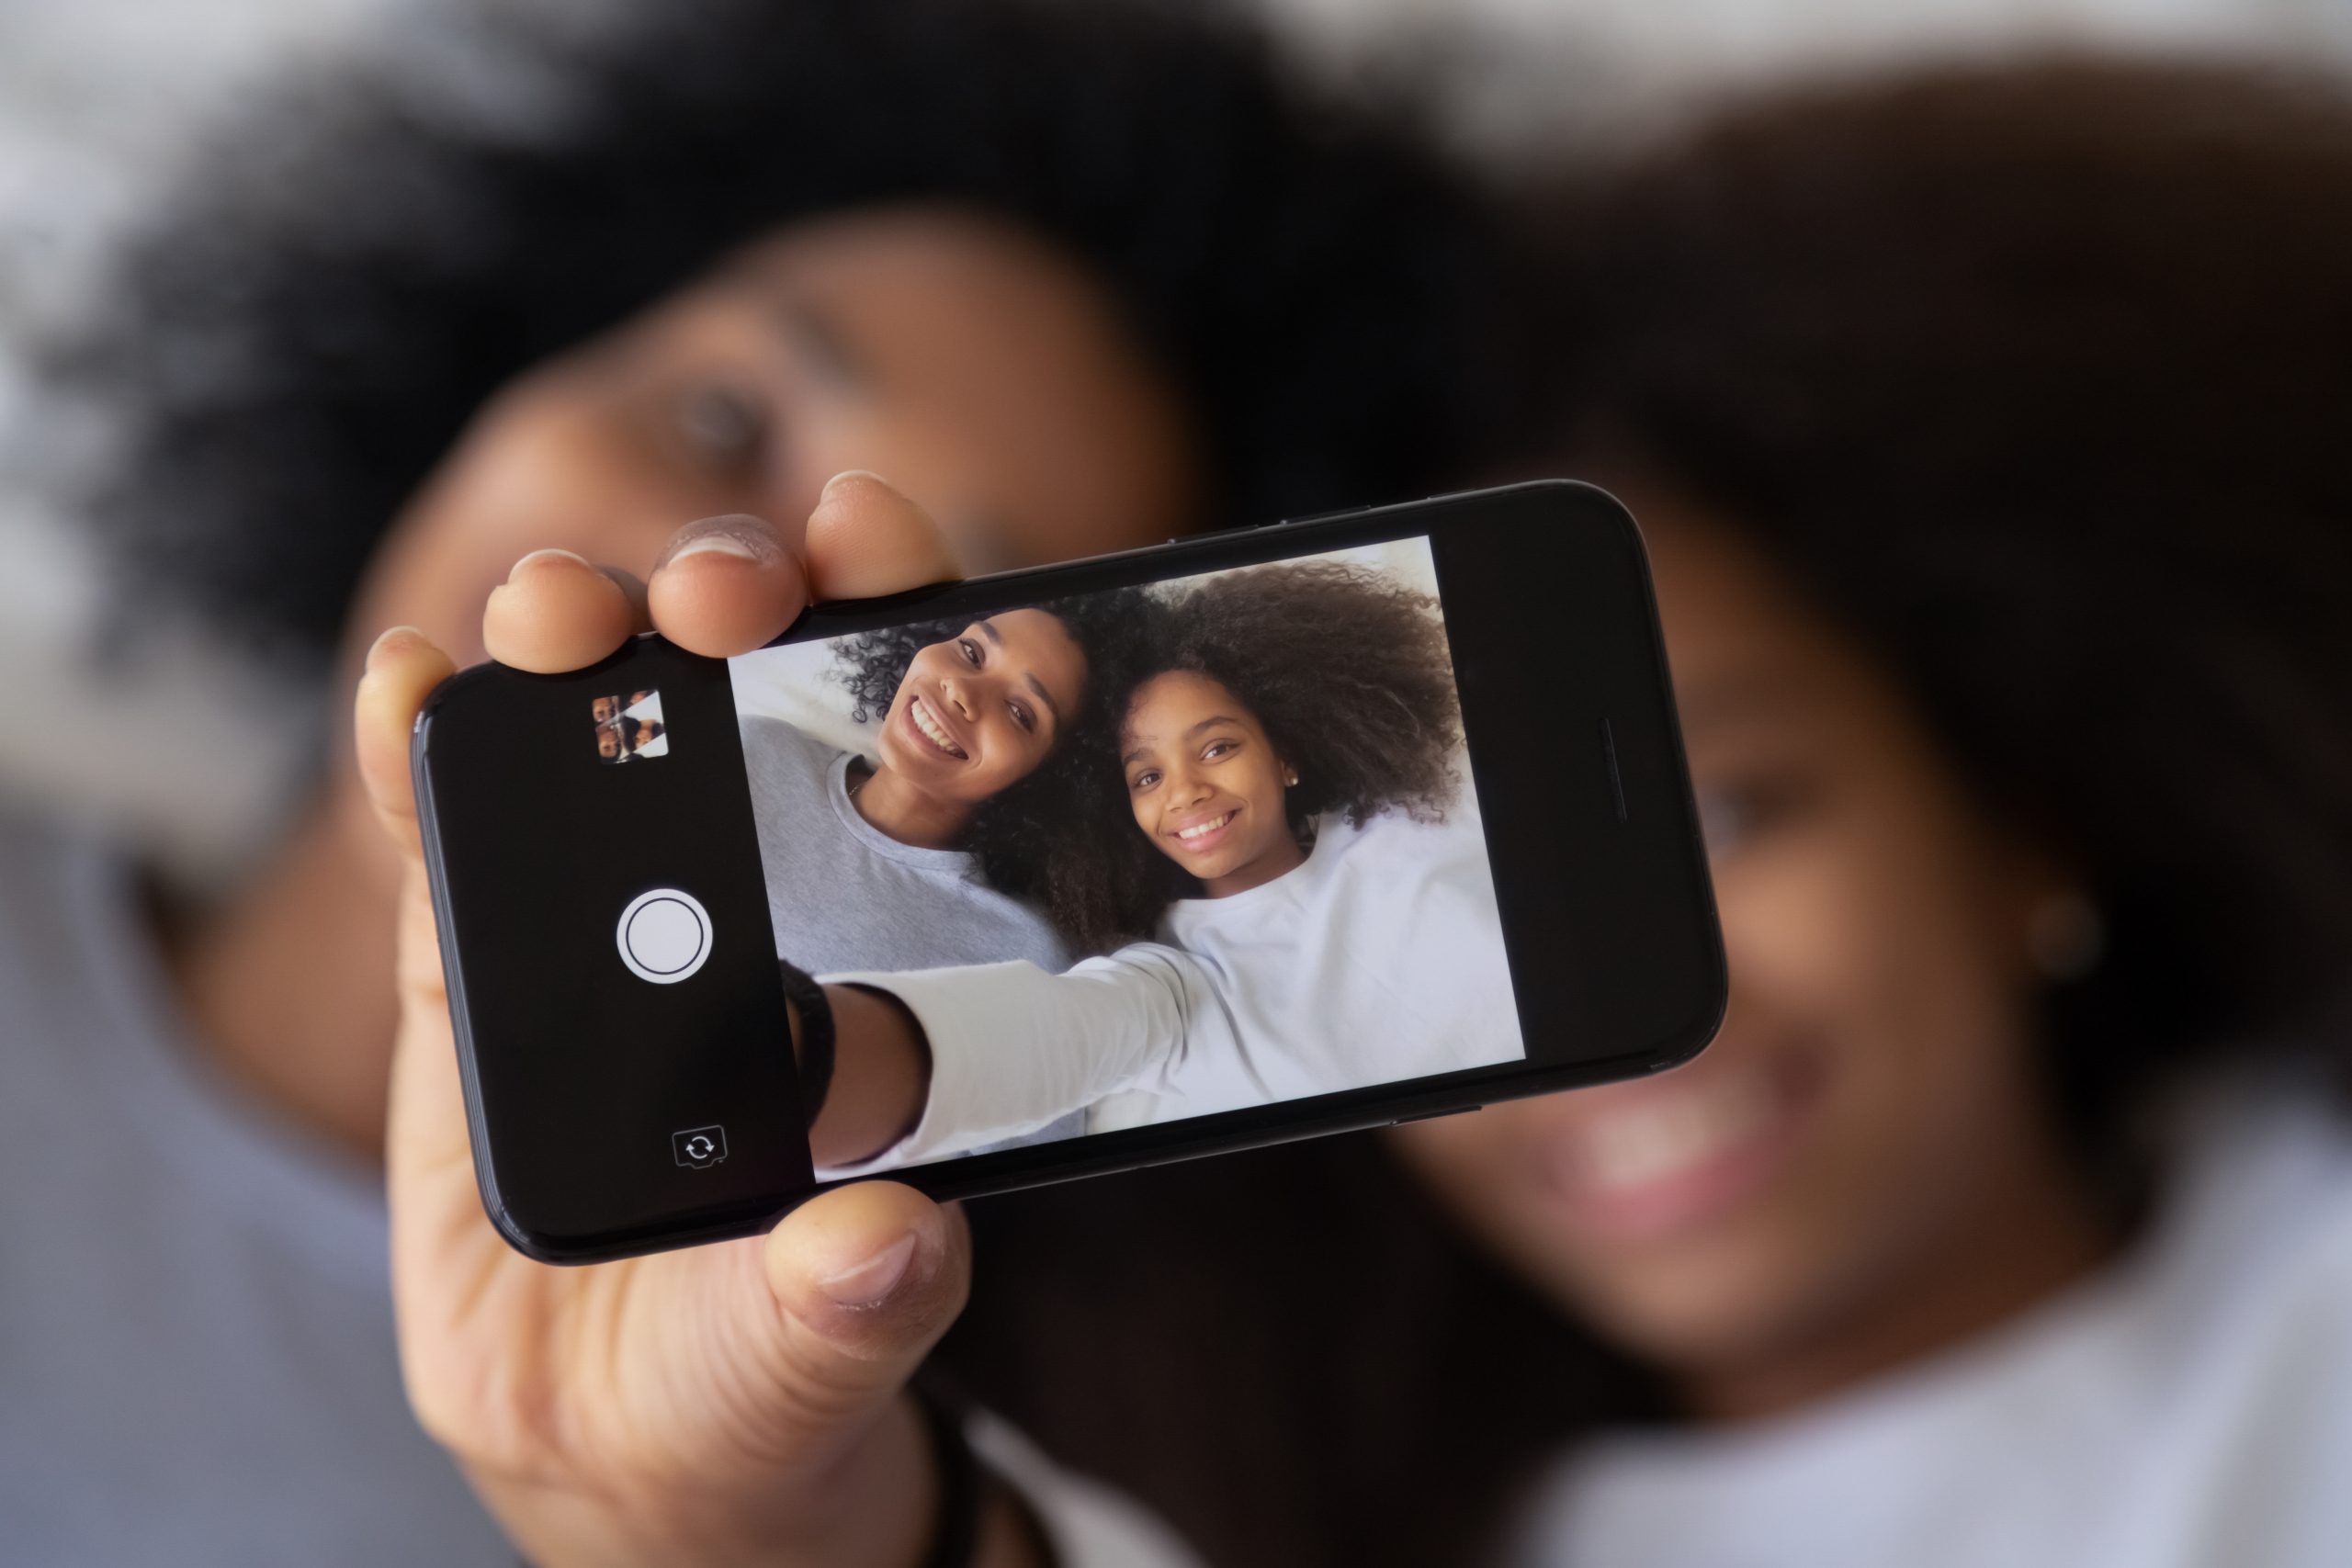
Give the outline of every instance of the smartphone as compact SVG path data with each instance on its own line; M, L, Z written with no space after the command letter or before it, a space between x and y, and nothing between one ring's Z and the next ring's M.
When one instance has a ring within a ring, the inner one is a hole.
M947 1200L1438 1114L1669 1068L1702 1049L1725 1007L1725 966L1639 529L1602 490L1547 480L1300 520L809 611L772 646L721 661L643 635L595 667L554 676L479 665L439 687L417 717L412 760L480 1184L488 1213L513 1246L544 1261L592 1261L753 1233L818 1190L882 1172ZM897 1055L836 1026L822 1083L810 1081L814 1010L842 1021L825 998L882 1002Z

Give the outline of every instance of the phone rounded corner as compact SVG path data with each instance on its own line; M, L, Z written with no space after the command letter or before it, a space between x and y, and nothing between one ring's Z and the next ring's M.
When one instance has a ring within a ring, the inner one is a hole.
M1645 536L1631 506L1612 490L1593 480L1556 476L1524 480L1501 488L1494 494L1532 502L1548 511L1558 506L1569 509L1572 517L1599 523L1615 532L1638 560L1647 586L1648 555ZM1559 521L1557 512L1550 520Z
M571 1238L533 1228L517 1216L504 1197L497 1179L494 1162L486 1145L477 1139L471 1155L477 1190L485 1216L511 1248L536 1262L553 1265L573 1264L594 1260L595 1254Z
M1616 500L1605 488L1592 481L1566 475L1550 475L1520 481L1507 488L1524 493L1570 495L1596 494Z
M509 1247L535 1262L555 1266L573 1266L595 1261L605 1255L604 1251L550 1233L537 1231L519 1221L500 1197L488 1171L479 1171L478 1188L486 1215Z
M423 698L412 726L412 750L421 754L431 726L442 707L463 689L475 685L498 667L486 661L456 670L437 682Z
M1727 971L1718 960L1704 1002L1689 1023L1669 1032L1666 1048L1656 1055L1647 1070L1650 1074L1683 1066L1704 1054L1720 1033L1728 1013L1729 989Z

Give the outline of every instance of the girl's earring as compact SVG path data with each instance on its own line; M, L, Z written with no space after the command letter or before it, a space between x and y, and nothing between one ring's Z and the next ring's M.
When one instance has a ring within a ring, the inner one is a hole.
M1295 769L1286 769L1284 775L1285 787L1295 787L1299 783L1299 776Z
M2046 898L2030 915L2026 934L2028 953L2036 969L2048 980L2064 982L2082 978L2097 967L2103 957L2106 942L2105 923L2097 907L2082 894L2069 892Z

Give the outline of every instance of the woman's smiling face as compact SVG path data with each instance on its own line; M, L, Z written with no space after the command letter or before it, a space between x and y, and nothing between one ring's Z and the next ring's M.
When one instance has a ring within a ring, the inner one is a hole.
M1063 621L1042 610L1009 611L970 625L958 637L923 648L911 661L882 724L877 744L883 764L936 799L973 806L991 798L1032 773L1053 749L1083 701L1088 662Z
M1219 897L1261 885L1298 865L1305 859L1288 825L1284 795L1291 773L1256 717L1222 683L1194 671L1170 671L1141 685L1130 702L1121 739L1124 772L1136 824L1160 852L1202 882L1209 897Z

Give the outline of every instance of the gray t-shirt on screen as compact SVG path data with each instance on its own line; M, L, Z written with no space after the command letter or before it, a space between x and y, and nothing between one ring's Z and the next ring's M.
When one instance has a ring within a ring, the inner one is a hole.
M882 833L861 817L847 790L851 753L835 750L780 719L747 715L741 727L777 951L797 967L818 976L847 971L905 971L1023 959L1055 974L1069 966L1069 951L1039 911L986 885L974 857L962 852L907 846ZM1082 1111L1028 1134L969 1151L976 1154L1057 1140L1086 1131Z
M515 1557L446 1457L416 1427L402 1393L392 1332L381 1177L252 1103L211 1069L184 1029L123 863L95 849L0 822L0 1562L11 1568L261 1568L332 1563L357 1568L513 1568Z
M850 970L922 969L1009 960L1026 960L1054 973L1069 966L1068 952L1039 911L987 886L971 854L901 844L866 823L847 792L847 770L854 757L812 739L783 720L747 716L741 727L778 954L810 975Z

